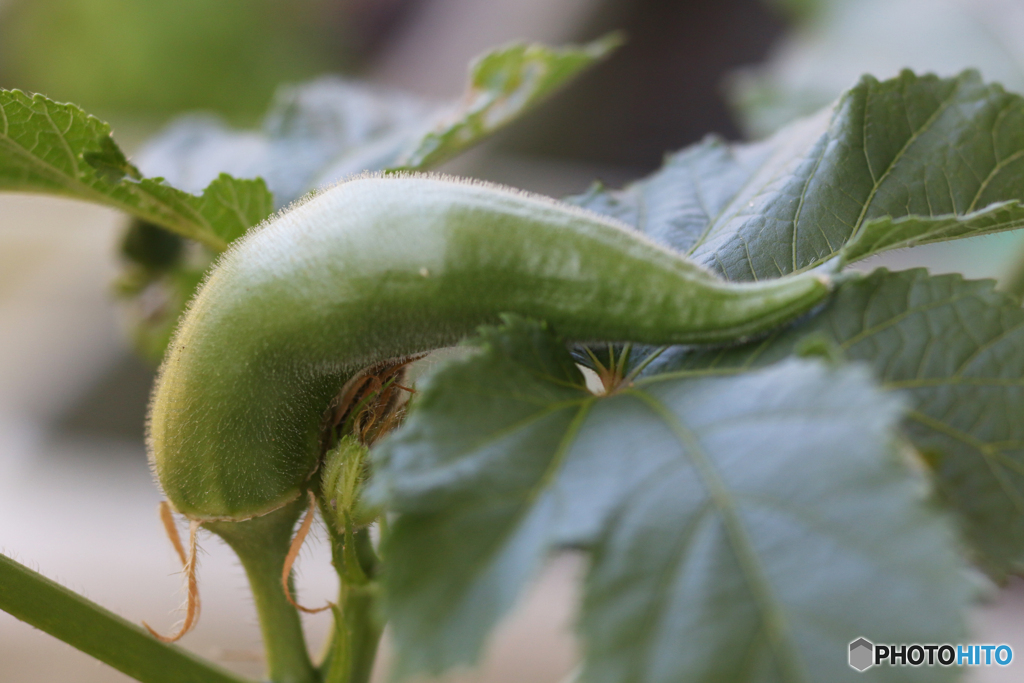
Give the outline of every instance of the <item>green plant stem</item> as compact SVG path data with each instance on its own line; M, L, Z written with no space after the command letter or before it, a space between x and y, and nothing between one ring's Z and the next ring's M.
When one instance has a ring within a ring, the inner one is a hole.
M242 522L208 522L203 525L220 536L237 554L246 572L254 598L264 642L269 678L272 683L319 683L319 676L310 659L297 609L288 602L281 584L281 576L295 523L304 508L303 498L267 515ZM296 594L289 578L291 591Z
M243 683L247 681L176 646L159 642L141 628L49 579L0 554L0 609L130 676L143 683Z
M377 589L375 585L353 586L341 581L339 605L333 607L335 622L332 644L332 653L324 668L324 683L367 683L372 673L380 638L383 630L375 614Z
M350 523L344 535L331 528L333 562L340 578L339 601L333 608L335 623L330 654L326 659L322 668L324 683L366 683L371 677L383 626L378 617L377 608L378 585L373 578L377 571L379 561L374 552L368 528L353 531Z

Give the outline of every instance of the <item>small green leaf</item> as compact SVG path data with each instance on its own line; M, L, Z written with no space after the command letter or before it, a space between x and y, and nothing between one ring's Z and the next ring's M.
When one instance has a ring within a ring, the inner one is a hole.
M247 230L269 217L273 209L273 201L264 181L259 178L252 180L241 180L222 173L203 190L198 207L200 214L211 231L227 244L242 236ZM192 195L187 195L191 201Z
M420 170L438 165L520 116L584 69L606 56L622 43L620 35L613 34L580 47L550 48L544 45L520 43L497 49L480 57L471 65L468 87L458 108L439 123L437 129L424 136L412 150L403 154L394 166L404 170Z
M112 139L109 126L72 105L57 103L40 95L29 96L19 91L0 90L0 190L51 193L107 205L196 240L216 251L224 249L230 240L270 214L271 198L262 180L239 180L221 174L199 197L174 188L157 179L143 178L137 169L131 165Z
M0 91L0 190L49 193L111 206L137 218L133 225L157 226L200 243L183 250L179 241L162 241L174 245L171 252L165 252L159 265L154 264L138 239L138 229L129 227L124 255L128 262L117 284L119 293L131 300L129 315L137 348L147 357L159 360L185 306L213 255L269 216L273 209L272 197L262 179L242 180L220 173L194 195L169 185L159 178L146 178L130 163L112 138L109 126L73 105L56 103L40 95L29 96L19 91Z
M908 247L1017 229L1024 226L1024 205L1017 201L995 203L987 208L961 215L941 215L932 217L915 215L906 216L896 219L885 217L874 219L865 223L862 229L841 251L845 261L855 261L886 250Z
M713 138L670 157L663 170L616 193L597 188L572 200L583 206L619 217L665 244L681 251L732 280L758 280L812 268L839 256L848 261L867 257L881 250L1018 228L1024 215L1024 189L1017 180L1024 169L1024 98L1004 91L1000 85L985 85L974 71L949 79L905 73L883 83L866 76L828 111L796 123L762 143L730 146Z
M902 401L875 388L864 369L794 359L769 369L734 377L678 378L663 374L601 397L588 394L565 346L540 324L510 318L502 329L484 329L475 355L445 365L429 377L406 424L375 451L376 471L370 494L399 514L385 549L386 608L397 644L397 674L434 673L475 659L487 635L550 551L563 547L590 548L595 552L580 621L585 653L584 679L598 683L701 681L857 680L846 662L847 644L861 635L882 642L956 642L963 634L962 613L969 593L950 528L923 502L921 481L891 452L892 428L901 415ZM955 671L876 671L879 680L950 680Z
M763 340L736 348L702 352L674 349L652 364L651 372L680 376L732 373L777 362L794 352L807 338L823 338L837 345L846 358L872 364L883 386L903 392L913 403L904 424L913 445L932 462L940 496L958 513L981 565L997 577L1024 565L1024 424L1019 416L1024 413L1024 312L1017 299L993 290L993 281L967 281L956 275L931 276L919 269L902 272L875 271L870 277L844 284L821 314Z

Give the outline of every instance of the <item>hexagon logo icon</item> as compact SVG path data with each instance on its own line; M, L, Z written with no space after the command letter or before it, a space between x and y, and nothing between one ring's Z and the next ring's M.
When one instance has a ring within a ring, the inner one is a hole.
M874 644L862 637L852 641L849 645L849 665L857 671L862 672L873 666L873 654Z

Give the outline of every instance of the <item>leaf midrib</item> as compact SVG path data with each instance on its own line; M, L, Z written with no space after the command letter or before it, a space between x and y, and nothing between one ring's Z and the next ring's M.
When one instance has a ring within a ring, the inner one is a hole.
M921 138L959 97L965 80L960 76L948 95L922 125L912 132L901 148L877 179L870 167L870 161L867 156L867 134L863 134L862 146L872 179L872 187L862 205L860 213L843 245L853 241L861 231L867 219L867 214L880 188L915 142ZM703 232L686 253L690 257L714 234L724 216L735 217L739 210L738 204L745 191L753 185L758 175L756 168L714 219L710 220ZM817 160L813 171L804 182L799 206L793 222L793 237L791 247L793 254L792 273L803 272L818 266L839 254L843 247L835 250L826 236L830 252L797 269L796 261L798 222L804 201L803 195L820 166L825 154L825 148ZM770 175L751 196L751 200L763 195L764 189L779 177L780 171ZM773 163L790 145L783 145L759 166L763 168ZM868 118L867 104L864 105L862 125L866 126ZM824 135L829 135L827 128L810 144L812 145ZM751 270L755 280L757 279L751 262ZM866 96L870 97L870 90ZM954 213L956 217L962 215Z
M78 166L77 158L67 142L66 133L61 132L45 106L42 112L29 109L31 116L45 116L64 148L72 167L72 172L56 167L20 144L9 133L9 123L5 107L0 104L0 111L3 115L4 131L0 138L4 150L22 159L25 167L42 175L55 185L63 189L63 193L73 198L86 200L112 207L130 214L137 214L141 211L147 212L149 218L154 218L153 213L162 209L166 215L177 218L171 225L164 221L159 222L218 251L225 249L227 245L215 235L209 223L197 209L184 204L191 217L184 215L180 209L167 203L142 187L140 183L127 184L122 181L111 185L111 191L121 189L140 201L140 206L136 207L96 188L91 184L80 179L84 172ZM146 208L147 203L152 209Z
M911 135L885 169L880 177L875 182L873 172L871 173L873 182L872 188L863 204L861 212L850 236L846 241L849 242L854 240L863 226L867 213L879 189L912 145L926 133L959 96L963 83L963 78L958 76L955 80L956 85L951 89L950 93L939 105L929 118L915 131ZM864 154L870 170L870 161L868 157L868 142L866 129L868 120L868 107L865 101L863 116L863 125L865 129L862 135L862 143ZM906 101L904 96L903 105L906 110ZM871 89L866 96L870 97Z
M785 614L776 599L734 504L732 497L697 437L683 422L658 399L646 391L634 387L621 392L633 396L664 422L679 442L698 474L713 505L718 509L750 591L758 605L763 624L785 680L795 683L809 681L798 653L793 646Z
M1004 470L1006 466L1005 462L1001 463L996 460L1005 460L1004 455L1000 450L994 449L988 444L977 439L971 435L917 410L908 410L907 419L913 420L931 430L960 442L978 452L1002 491L1013 504L1019 514L1024 514L1024 495L1019 491L1006 479ZM1011 464L1018 468L1020 464L1010 460Z
M130 185L120 181L111 188L120 189L139 199L142 205L137 208L109 194L98 190L91 185L45 161L24 148L7 135L0 136L0 142L4 143L4 148L28 161L27 166L47 177L56 185L63 188L65 195L75 199L86 200L112 207L130 214L136 214L142 210L154 218L154 212L144 207L147 203L154 208L163 209L167 215L177 217L177 221L169 225L163 221L159 221L168 227L176 227L179 233L197 240L220 251L226 248L226 244L218 244L223 241L216 238L208 222L194 207L185 206L193 216L188 218L177 208L160 199L136 183ZM204 231L211 234L204 235Z

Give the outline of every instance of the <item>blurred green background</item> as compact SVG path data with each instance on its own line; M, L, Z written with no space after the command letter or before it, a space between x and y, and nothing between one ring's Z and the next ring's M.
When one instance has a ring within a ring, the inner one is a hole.
M261 0L0 0L0 87L39 92L59 101L71 101L120 128L146 133L178 113L194 110L215 112L235 125L255 125L279 84L299 82L325 73L348 74L432 97L453 97L459 90L469 57L496 44L519 38L557 42L590 40L616 28L626 31L630 41L616 56L503 140L504 148L530 155L573 159L645 170L655 168L663 152L694 141L710 131L736 138L739 134L720 84L734 67L759 61L785 29L784 13L761 0L722 0L715 2L649 0Z
M0 11L0 82L7 86L45 93L57 100L74 102L101 116L130 116L159 120L174 112L191 109L213 109L240 123L255 121L278 83L305 79L325 71L341 71L352 67L352 51L348 47L345 11L330 0L80 0L15 0L6 2Z

